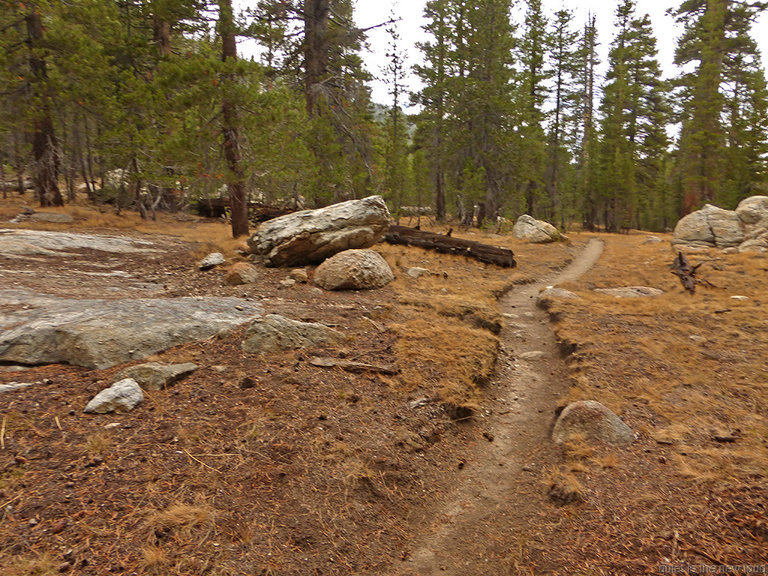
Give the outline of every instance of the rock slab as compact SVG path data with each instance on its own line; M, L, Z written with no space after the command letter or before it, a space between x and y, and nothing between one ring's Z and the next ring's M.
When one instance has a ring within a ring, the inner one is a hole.
M574 436L581 437L588 441L599 442L615 445L624 445L631 444L635 438L633 431L612 411L597 401L587 400L570 403L562 412L556 422L552 434L552 438L555 443L564 443Z
M529 215L525 214L518 218L513 228L513 235L517 238L533 243L549 243L566 239L566 237L559 232L556 227L544 221L538 220Z
M110 387L97 394L86 406L84 410L85 413L96 413L101 414L115 412L121 413L130 411L143 401L144 397L142 389L136 381L128 378L119 381L115 383Z
M381 288L394 280L394 274L385 259L378 253L372 250L365 249L361 250L349 250L336 254L321 264L315 271L312 283L326 290L365 290Z
M5 254L28 255L66 255L65 250L77 250L88 249L117 254L135 254L156 252L153 242L134 238L115 236L105 236L86 234L33 230L9 229L0 229L0 253Z
M612 296L618 298L655 297L664 294L664 291L656 288L641 286L627 286L629 287L607 288L599 288L594 290L594 292Z
M390 215L382 196L372 196L361 200L352 200L316 210L306 210L279 217L261 224L248 241L251 252L261 258L266 266L299 266L318 263L333 255L348 249L371 247L380 240L389 227Z
M258 304L236 298L206 298L198 297L163 299L104 300L98 299L76 300L36 294L21 290L0 290L0 361L32 365L55 363L66 363L91 368L104 369L121 363L139 359L179 344L209 338L251 321L264 311Z
M270 314L253 322L247 330L242 346L243 350L249 353L267 353L282 350L297 349L320 345L327 345L342 342L345 338L342 333L322 324L302 322L286 318L280 315Z
M118 379L131 379L137 382L143 390L161 390L170 386L197 370L198 366L193 363L172 364L150 363L133 366L121 371L117 376Z

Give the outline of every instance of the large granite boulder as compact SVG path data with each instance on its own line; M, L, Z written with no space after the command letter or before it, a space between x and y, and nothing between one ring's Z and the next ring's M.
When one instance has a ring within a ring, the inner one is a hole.
M517 238L533 243L548 243L566 239L557 229L556 227L544 221L538 220L529 215L525 214L519 217L513 228L513 235Z
M322 324L296 321L279 315L270 314L254 321L247 330L242 346L243 350L249 353L265 353L333 344L342 342L345 338L342 333Z
M768 231L768 196L756 196L743 200L735 211L727 210L708 204L701 209L681 218L674 231L673 245L696 248L701 247L707 248L711 247L726 248L739 247L740 251L758 250L763 251L768 248L765 238Z
M394 274L385 259L376 251L364 249L366 250L348 250L335 255L324 262L315 270L313 281L316 285L327 290L364 290L381 288L394 280Z
M615 445L624 445L632 443L635 438L633 431L613 412L598 401L587 400L570 403L561 413L556 422L552 433L552 437L555 443L562 443L576 437L584 440Z
M185 298L113 300L90 299L78 300L36 294L21 290L0 290L0 361L33 364L66 363L92 368L104 369L121 363L139 359L179 344L209 338L251 321L264 311L259 305L242 299L190 297Z
M261 224L248 241L251 252L262 258L266 266L298 266L321 262L336 253L355 248L367 248L377 243L389 228L390 215L382 196L372 196L361 200L352 200L316 210L306 210L279 217Z

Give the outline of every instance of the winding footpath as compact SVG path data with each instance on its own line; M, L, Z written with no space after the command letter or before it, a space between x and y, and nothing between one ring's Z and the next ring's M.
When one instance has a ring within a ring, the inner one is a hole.
M491 409L485 412L481 423L490 442L476 447L463 470L455 490L424 523L423 538L412 546L410 555L398 568L394 574L405 576L453 575L458 576L516 574L521 552L513 545L525 539L527 523L536 521L541 509L542 478L546 475L547 459L542 448L549 445L552 416L558 400L567 390L566 366L562 358L547 313L536 307L536 299L541 289L576 279L590 269L598 261L603 249L603 242L593 238L566 269L554 277L516 288L502 299L501 305L506 321L502 334L502 354L499 360L499 374L488 390ZM540 497L531 497L531 486Z

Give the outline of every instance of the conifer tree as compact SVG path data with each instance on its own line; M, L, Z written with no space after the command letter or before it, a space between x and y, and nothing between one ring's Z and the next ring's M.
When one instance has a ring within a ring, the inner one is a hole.
M741 112L734 113L734 102L750 100L749 93L756 94L761 91L760 72L755 76L757 49L750 37L751 26L756 16L768 7L765 2L724 0L685 0L674 13L678 22L684 24L684 32L678 43L675 59L676 64L689 69L694 64L694 70L683 74L678 80L679 92L682 103L682 128L676 169L683 187L683 201L682 212L686 213L699 207L702 203L725 200L732 204L741 192L728 192L726 188L727 173L733 174L739 159L733 156L734 150L747 143L739 141L745 133L739 127ZM726 99L726 90L729 83L735 94L744 91L735 98ZM754 183L735 185L743 190L753 187ZM728 99L731 106L732 115L726 113ZM757 143L765 140L764 136L757 135ZM735 89L734 81L741 85Z

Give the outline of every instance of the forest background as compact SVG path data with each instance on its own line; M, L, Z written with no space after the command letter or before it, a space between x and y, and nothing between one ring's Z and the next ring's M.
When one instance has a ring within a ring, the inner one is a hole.
M743 198L767 192L768 107L765 76L752 27L768 4L759 1L685 0L671 11L681 30L674 58L680 74L663 79L652 22L633 0L620 0L613 15L613 38L598 38L595 15L581 22L566 8L549 14L538 0L430 0L424 9L427 37L411 56L421 87L413 93L405 86L408 70L397 15L378 25L388 37L384 69L367 71L362 60L368 30L355 25L352 0L262 0L246 11L234 11L231 0L120 0L36 1L0 0L0 180L4 197L30 185L41 205L56 205L75 198L79 185L93 201L140 208L145 215L159 207L175 208L200 197L229 195L234 236L248 232L247 202L288 202L310 207L381 193L397 216L408 206L430 206L440 221L450 216L480 225L528 213L564 227L666 230L682 215L709 202L731 209ZM388 103L371 101L372 72L380 75L388 88ZM257 44L259 57L238 59L238 39ZM609 43L607 62L599 63L597 46Z

